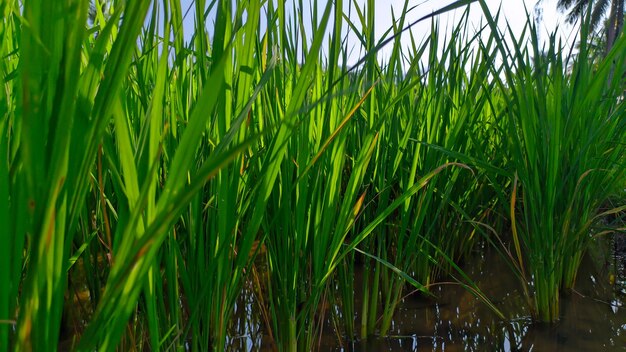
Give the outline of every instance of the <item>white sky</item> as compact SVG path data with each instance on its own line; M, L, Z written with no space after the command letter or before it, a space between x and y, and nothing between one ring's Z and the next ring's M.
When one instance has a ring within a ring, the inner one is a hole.
M505 31L508 22L516 36L520 35L527 21L526 13L528 12L532 21L534 14L534 10L537 0L485 0L493 17L501 9L498 27L501 31ZM572 31L572 26L565 21L565 16L557 11L556 0L544 0L541 4L543 11L540 34L543 38L547 37L547 33L552 33L557 30L559 36L564 43L574 43L576 39L576 33ZM382 35L383 31L392 25L391 7L393 7L396 15L402 10L403 0L378 1L376 3L376 19L377 35ZM453 2L449 0L410 0L409 7L420 4L407 18L407 23L411 23L416 20ZM465 10L464 6L463 8L439 16L441 36L445 35L448 29L457 24ZM469 18L471 31L487 23L479 3L471 4ZM418 40L430 34L431 20L426 20L411 29ZM405 35L402 39L404 46L410 43L409 35ZM385 57L385 48L381 56ZM388 52L392 49L387 47Z
M505 31L507 20L517 37L519 36L526 22L526 10L530 13L531 19L534 14L534 8L538 0L485 0L492 14L495 15L500 7L502 13L498 24L501 31ZM569 46L576 41L576 34L565 20L565 16L557 11L556 6L557 0L542 0L543 18L541 25L544 37L558 29L558 34L565 45ZM392 24L391 8L397 16L401 11L405 0L376 0L376 7L375 26L378 39ZM409 8L417 6L414 10L409 13L405 23L409 24L422 17L455 1L452 0L409 0ZM446 34L446 28L450 28L460 20L464 8L439 16L440 26L442 36ZM486 24L480 5L476 2L472 4L469 18L471 23L469 28L478 28L481 23ZM416 40L420 41L430 34L431 24L430 20L426 20L412 28ZM354 49L354 53L350 58L350 64L355 62L364 54L359 52L360 48L355 39L351 38L348 43L348 49ZM193 5L185 20L185 37L190 38L193 27ZM391 50L390 46L382 50L378 57L385 58ZM409 45L410 39L408 34L402 37L403 47ZM308 6L309 0L303 0L305 8L302 12L308 18ZM192 0L182 0L183 12L187 9ZM348 5L353 0L344 0L344 11L348 12ZM355 11L353 9L351 18L358 23ZM326 3L321 0L317 4L321 9ZM287 0L287 8L291 8L292 0ZM361 5L365 0L356 0ZM212 30L208 28L210 36Z

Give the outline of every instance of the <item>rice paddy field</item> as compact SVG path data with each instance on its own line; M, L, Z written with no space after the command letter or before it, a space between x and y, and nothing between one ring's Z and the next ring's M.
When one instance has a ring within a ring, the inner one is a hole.
M0 351L76 350L80 351L367 350L626 350L626 272L626 107L625 103L626 40L622 34L606 54L592 45L598 34L589 30L589 16L582 17L576 46L563 45L554 34L542 36L531 14L521 35L501 25L484 0L453 0L417 22L430 24L431 31L418 36L407 17L416 6L407 0L381 38L375 36L375 1L292 1L289 11L284 1L196 0L190 16L186 1L7 0L0 2L0 77ZM452 28L440 29L436 16L470 7L483 11L486 21L478 28L469 26L467 10ZM349 35L357 39L357 61L347 43ZM182 23L193 15L192 33ZM385 59L377 54L384 48L391 53Z

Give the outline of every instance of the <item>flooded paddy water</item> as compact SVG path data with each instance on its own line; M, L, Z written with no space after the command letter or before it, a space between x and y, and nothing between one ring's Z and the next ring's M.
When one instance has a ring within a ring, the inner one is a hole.
M331 319L327 318L325 330L319 343L320 351L626 351L626 309L623 305L626 299L626 256L618 244L616 252L613 239L608 239L592 247L583 262L574 291L562 296L560 321L555 324L541 324L533 323L518 282L505 262L495 250L486 247L477 251L464 263L463 268L468 275L509 319L505 321L501 320L476 298L460 286L451 282L438 285L431 289L436 298L429 298L419 294L407 295L395 315L389 337L373 337L366 340L349 341L337 338ZM274 348L251 287L247 287L237 306L237 311L228 345L230 350L243 351L270 351ZM355 293L355 306L360 307L362 291ZM355 287L360 287L360 276L357 271ZM359 326L360 320L357 314L355 326Z

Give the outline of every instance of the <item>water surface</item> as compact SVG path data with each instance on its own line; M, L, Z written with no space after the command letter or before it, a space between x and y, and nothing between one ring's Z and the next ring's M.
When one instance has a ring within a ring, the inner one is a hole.
M330 321L324 331L320 350L325 351L626 351L626 309L622 306L626 296L626 255L622 252L614 253L612 241L604 241L593 248L585 258L581 267L575 289L562 297L560 322L553 324L541 324L533 323L518 284L510 269L496 251L482 248L466 261L462 268L509 319L504 321L498 318L481 302L460 286L453 284L443 284L432 288L437 299L431 299L417 294L406 297L395 314L389 337L371 337L366 341L340 341L332 330ZM230 343L232 350L264 351L273 349L252 292L248 289L240 301ZM361 293L355 292L357 312L359 310ZM359 326L358 315L355 326ZM354 287L360 287L360 281Z

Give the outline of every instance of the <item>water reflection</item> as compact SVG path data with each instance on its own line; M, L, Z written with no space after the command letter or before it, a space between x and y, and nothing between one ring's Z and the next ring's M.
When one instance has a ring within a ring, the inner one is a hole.
M258 315L259 308L250 287L245 287L242 294L237 302L235 306L235 314L233 318L233 322L229 329L229 335L226 345L229 346L229 350L238 351L248 351L259 350L262 345L264 334L264 327L259 313Z
M389 337L377 337L362 341L353 341L340 346L329 321L321 347L322 351L545 351L626 351L626 313L623 304L626 293L626 256L622 253L613 253L608 249L612 247L608 242L594 249L592 257L601 259L592 260L589 255L583 262L575 291L562 297L562 318L558 324L533 324L517 282L508 267L494 251L483 250L467 261L464 269L482 290L510 319L506 321L500 320L483 304L459 285L443 284L434 288L435 300L415 295L405 298L395 315ZM231 350L263 351L272 349L251 290L247 289L237 305L236 318L230 332L229 346ZM358 306L361 292L355 292Z

